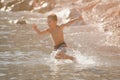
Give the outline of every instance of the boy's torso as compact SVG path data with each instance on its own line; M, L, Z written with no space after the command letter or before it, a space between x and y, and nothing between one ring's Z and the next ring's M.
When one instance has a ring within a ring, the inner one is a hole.
M55 46L59 45L64 42L64 38L63 29L61 27L57 26L56 28L52 29L50 29L50 33L55 45Z

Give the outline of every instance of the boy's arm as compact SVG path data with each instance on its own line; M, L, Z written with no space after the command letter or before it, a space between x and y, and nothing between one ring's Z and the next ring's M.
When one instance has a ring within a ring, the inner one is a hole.
M82 19L81 15L80 17L73 19L68 22L64 24L62 24L59 26L63 28L70 25L76 21L81 20L82 20Z
M43 30L45 31L40 31L34 23L32 26L35 31L40 35L41 35L45 34L49 32L49 29Z
M84 10L83 11L91 9L96 5L102 1L100 0L96 0L98 1L94 1L85 6L81 7L80 10Z

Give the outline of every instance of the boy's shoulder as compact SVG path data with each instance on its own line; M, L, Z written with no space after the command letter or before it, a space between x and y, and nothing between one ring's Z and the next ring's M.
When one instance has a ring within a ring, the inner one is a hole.
M60 25L55 26L59 28L62 26Z
M64 26L64 24L60 24L62 25L57 25L57 27L62 29Z

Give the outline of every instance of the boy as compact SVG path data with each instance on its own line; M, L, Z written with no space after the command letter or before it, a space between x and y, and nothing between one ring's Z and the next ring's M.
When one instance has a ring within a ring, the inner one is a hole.
M58 50L58 52L55 56L56 59L67 59L74 60L76 59L72 56L68 56L70 55L65 54L66 50L65 47L67 46L65 42L64 41L63 31L64 27L68 26L74 22L78 20L82 20L82 16L80 16L80 17L70 21L68 23L60 25L57 25L57 16L54 14L50 15L49 15L47 20L49 28L43 31L38 30L36 25L34 24L32 25L34 26L32 26L35 31L39 34L41 35L46 33L50 33L52 37L54 44L55 44L54 49L57 50ZM79 8L79 10L83 10L83 11L92 9L95 5L99 3L101 0L97 0L97 1L94 2L94 1L90 3L89 4L89 5L84 6L81 8Z
M35 31L39 34L42 35L48 33L50 33L52 38L55 45L54 48L56 51L59 50L57 54L55 56L56 59L68 59L72 60L76 59L72 56L65 54L66 50L65 47L67 46L65 42L64 43L64 38L63 31L64 27L68 26L74 22L82 18L80 17L75 19L68 22L68 23L60 25L57 25L57 16L54 14L50 15L49 15L47 19L48 24L49 28L43 31L38 30L36 25L34 24L32 25L34 26L32 26Z

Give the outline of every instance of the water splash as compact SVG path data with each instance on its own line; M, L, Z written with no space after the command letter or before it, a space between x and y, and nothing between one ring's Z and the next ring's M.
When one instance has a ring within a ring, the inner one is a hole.
M52 63L57 65L61 64L72 63L72 61L71 60L67 60L63 59L64 60L59 60L55 59L55 56L58 54L59 50L55 51L52 51L51 55L50 56L50 62L52 62Z
M95 60L92 60L94 59L89 56L86 56L81 53L80 51L76 50L75 50L73 51L77 62L82 65L94 65L96 63Z
M50 56L50 59L52 63L57 65L58 64L63 64L76 63L82 65L95 65L96 63L94 59L93 61L93 58L86 56L82 54L81 53L81 52L77 50L72 50L72 48L70 52L68 51L70 54L68 55L71 55L75 57L76 58L75 62L70 60L64 60L66 59L61 60L57 60L56 61L55 56L58 52L59 51L53 51ZM67 52L66 54L68 54Z

